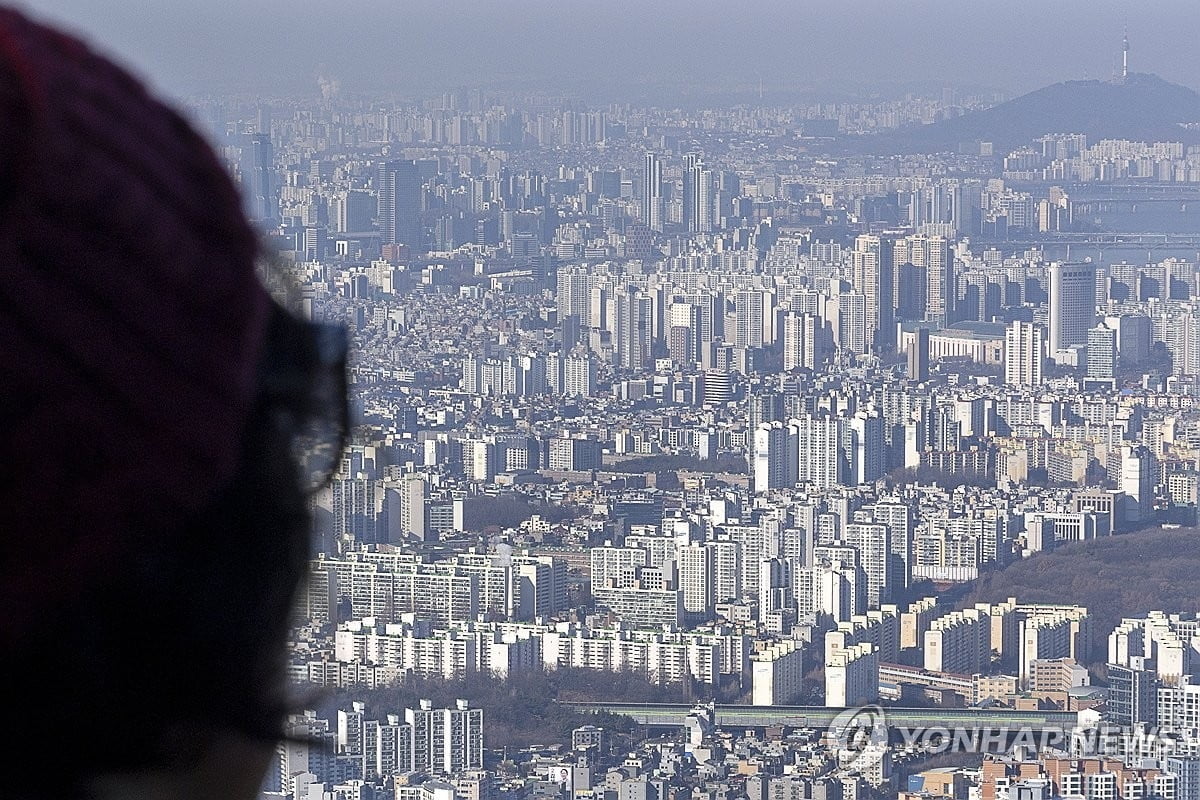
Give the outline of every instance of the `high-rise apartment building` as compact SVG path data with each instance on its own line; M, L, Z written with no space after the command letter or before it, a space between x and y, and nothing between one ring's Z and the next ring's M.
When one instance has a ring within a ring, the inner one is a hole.
M1041 328L1033 323L1014 321L1006 331L1004 358L1005 358L1005 382L1010 385L1019 386L1041 386L1044 354L1044 348Z
M891 350L895 345L894 309L893 305L894 249L894 239L873 235L861 235L856 238L852 254L852 280L856 289L865 296L866 339L869 345L877 350Z
M629 369L639 370L645 367L651 356L653 329L653 307L651 297L634 286L617 292L615 300L616 310L615 329L616 358L618 366Z
M658 155L653 153L646 153L644 161L642 179L641 222L653 232L663 232L665 207L662 183L662 162Z
M954 264L950 240L942 236L929 236L925 243L925 265L927 282L926 297L926 320L943 327L953 320L955 291Z
M1114 377L1117 357L1117 331L1102 323L1088 331L1087 340L1087 377L1094 379L1109 379Z
M761 348L764 344L764 294L761 290L747 289L736 292L735 298L735 345L739 348Z
M824 333L817 317L812 314L789 312L784 316L783 335L783 367L786 372L798 369L816 369L817 365L823 361L823 354L819 336Z

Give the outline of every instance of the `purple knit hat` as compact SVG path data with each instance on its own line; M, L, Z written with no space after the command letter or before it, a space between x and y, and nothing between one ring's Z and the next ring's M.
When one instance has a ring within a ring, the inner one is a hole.
M122 560L136 554L142 537L168 535L175 522L203 507L234 474L244 424L250 411L270 300L256 276L257 239L242 212L238 192L213 152L180 116L150 96L139 82L77 40L0 8L0 521L0 603L0 630L16 636L34 622L47 592L64 601L118 569Z

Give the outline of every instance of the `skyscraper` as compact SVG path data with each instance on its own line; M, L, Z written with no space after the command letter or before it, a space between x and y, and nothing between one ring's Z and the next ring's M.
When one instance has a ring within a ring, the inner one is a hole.
M676 550L678 582L684 613L693 619L706 620L714 604L714 569L715 565L712 550L702 544L690 544Z
M735 339L736 346L740 348L761 348L764 344L764 296L762 291L751 289L739 290L735 296L735 320L736 324Z
M713 171L705 166L700 155L694 153L683 156L683 181L682 220L684 228L689 232L711 232L714 228L714 215L715 183Z
M756 493L764 493L770 490L787 487L788 469L787 461L788 443L788 430L779 421L761 423L753 432L752 468L753 488Z
M929 339L930 333L928 328L922 327L916 330L907 352L907 375L910 380L921 382L929 379L929 362L930 348Z
M697 231L697 178L698 168L702 163L700 155L696 153L690 153L683 156L682 184L683 188L682 207L682 220L684 229L691 232Z
M266 222L277 221L279 217L279 202L274 171L273 149L270 135L263 133L250 135L241 149L240 167L244 200L248 219L257 222Z
M882 416L877 412L858 411L849 421L844 448L847 458L848 470L847 481L851 484L858 485L872 483L882 477L884 472L884 429Z
M831 297L827 305L838 347L855 354L866 354L869 349L869 342L867 338L866 299L862 292L843 292Z
M1006 331L1004 356L1005 362L1005 382L1010 385L1021 386L1039 386L1042 382L1042 372L1044 352L1042 329L1030 322L1014 321Z
M824 359L818 338L822 331L817 318L811 314L791 312L784 316L784 332L783 365L785 372L801 368L814 369Z
M635 286L616 292L616 359L619 366L629 369L639 370L645 367L651 356L653 310L650 296L640 291Z
M662 187L662 161L655 153L646 153L645 157L642 180L642 194L641 221L652 231L662 233L665 213L664 199Z
M1102 323L1088 331L1087 340L1087 377L1097 379L1109 379L1114 377L1117 354L1116 347L1116 330L1109 328Z
M1053 262L1048 269L1049 297L1049 350L1051 358L1059 351L1075 345L1086 345L1088 340L1088 330L1093 327L1095 319L1095 277L1094 266L1090 263L1069 263Z
M796 482L811 482L822 489L844 484L846 473L845 461L842 445L845 434L845 424L842 418L806 415L788 422L789 451L796 454Z
M858 554L860 566L866 574L866 600L869 607L876 608L883 603L890 602L893 588L892 583L891 558L892 552L890 528L886 524L870 523L851 523L846 525L845 544L854 547Z
M381 166L378 176L378 218L382 241L386 243L397 243L407 245L413 252L425 252L424 240L421 219L421 198L423 186L415 161L390 161Z
M852 278L855 288L865 296L866 338L869 345L877 350L893 350L895 345L893 294L894 243L892 239L873 235L861 235L856 238L852 254Z
M925 265L927 282L926 301L926 319L939 327L943 327L953 320L955 283L954 276L954 263L949 240L942 236L930 236L925 242Z

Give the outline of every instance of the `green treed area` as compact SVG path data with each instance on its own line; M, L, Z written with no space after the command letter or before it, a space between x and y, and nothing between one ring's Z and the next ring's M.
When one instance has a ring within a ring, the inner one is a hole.
M388 713L402 714L403 709L416 707L421 699L429 699L435 708L453 707L457 699L466 699L471 707L484 708L484 735L488 748L520 748L569 742L572 729L587 724L600 725L617 734L632 732L633 722L627 718L610 715L584 714L558 706L554 700L590 702L618 698L626 702L650 702L673 703L691 702L684 686L678 684L661 686L638 675L577 668L562 668L549 672L516 672L504 680L479 673L457 680L410 677L398 685L375 689L356 688L333 692L324 698L318 709L322 716L332 717L337 709L357 700L366 703L368 714L381 718Z
M1107 646L1107 636L1123 617L1144 616L1147 611L1190 612L1200 610L1200 529L1176 529L1139 532L1072 544L1016 562L1005 569L981 577L965 598L967 603L1000 601L1013 596L1024 602L1075 604L1087 607L1093 619L1093 655L1102 659Z

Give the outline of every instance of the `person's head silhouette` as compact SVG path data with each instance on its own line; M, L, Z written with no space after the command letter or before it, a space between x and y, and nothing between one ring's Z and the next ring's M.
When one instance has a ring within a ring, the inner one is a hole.
M0 11L0 521L0 647L10 668L4 699L8 752L28 754L29 764L7 771L6 797L134 796L253 797L285 715L284 666L288 614L308 558L306 467L300 454L310 422L325 415L344 426L336 374L341 364L316 329L276 305L260 281L258 237L244 216L238 191L211 149L183 118L150 95L137 80L75 39L7 10ZM44 773L32 767L34 751L53 754L54 767Z

